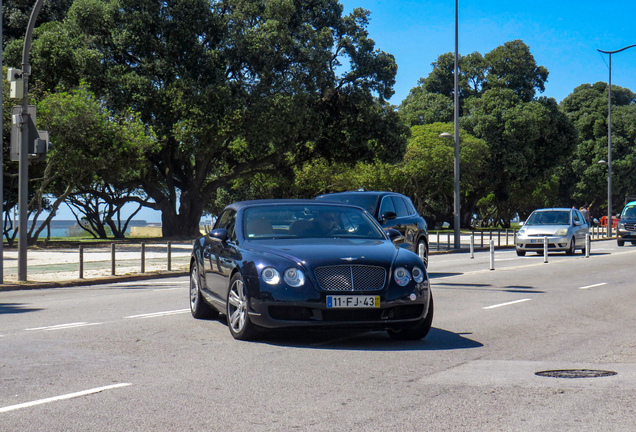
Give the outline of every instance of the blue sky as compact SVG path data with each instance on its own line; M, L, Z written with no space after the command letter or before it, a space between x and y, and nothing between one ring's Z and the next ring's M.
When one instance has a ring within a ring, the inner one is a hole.
M507 1L482 0L478 1L459 0L459 53L464 55L477 51L483 55L508 41L521 39L528 45L538 65L544 66L550 71L543 96L552 97L559 102L581 84L609 81L608 56L600 54L597 49L612 51L636 43L636 0L576 1L563 0ZM455 2L451 0L438 1L426 0L339 0L347 14L359 6L371 12L368 30L371 38L375 40L377 48L394 55L398 66L394 95L389 101L398 106L421 77L426 77L432 69L431 65L441 54L454 51ZM636 47L612 55L612 84L636 91ZM159 223L160 212L144 209L135 218ZM72 219L71 212L64 210L57 214L59 219Z
M463 55L477 51L483 55L508 41L521 39L528 45L538 65L544 66L550 71L543 96L552 97L559 102L581 84L609 81L608 56L600 54L597 49L613 51L636 43L636 0L576 1L563 0L507 1L482 0L478 1L459 0L459 53ZM455 4L453 0L436 1L426 0L340 0L346 14L358 7L369 10L371 20L368 28L370 36L376 43L376 48L395 55L398 68L394 95L389 101L398 106L421 77L426 77L432 69L431 65L441 54L454 51ZM628 88L636 92L636 47L612 55L612 84Z

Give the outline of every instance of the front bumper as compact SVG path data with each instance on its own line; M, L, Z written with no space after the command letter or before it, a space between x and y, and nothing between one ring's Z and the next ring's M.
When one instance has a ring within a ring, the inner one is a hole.
M269 296L265 299L254 297L250 298L249 310L250 320L256 325L267 328L304 327L337 327L379 329L386 329L398 324L416 323L427 317L430 294L430 286L427 280L420 284L413 284L410 288L406 287L402 292L396 294L395 290L391 289L378 292L320 292L317 298L298 298L294 300L288 298L283 301L278 301ZM380 307L366 308L327 308L327 295L380 295Z
M544 237L536 236L516 236L515 241L516 249L523 251L544 251ZM567 251L570 246L570 242L567 236L547 236L548 248L549 251Z
M617 239L620 241L628 240L629 241L636 241L636 220L632 219L628 219L622 218L619 222L616 229Z

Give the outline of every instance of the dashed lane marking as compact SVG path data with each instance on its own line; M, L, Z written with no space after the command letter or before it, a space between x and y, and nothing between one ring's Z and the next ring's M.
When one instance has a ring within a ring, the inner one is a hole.
M527 298L526 299L522 299L514 301L504 303L500 304L493 305L485 307L482 308L484 309L492 309L505 306L511 305L523 302L529 301L532 299Z
M26 408L47 403L79 397L97 393L101 392L105 390L113 389L128 386L132 383L120 383L117 384L101 387L91 389L73 393L42 399L24 403L4 407L0 408L0 413L7 412L19 409Z

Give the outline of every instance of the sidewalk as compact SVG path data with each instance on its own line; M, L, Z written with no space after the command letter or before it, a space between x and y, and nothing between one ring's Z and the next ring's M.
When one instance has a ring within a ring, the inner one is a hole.
M171 243L169 257L167 244L145 244L145 256L142 273L142 244L117 244L115 247L113 276L113 255L111 246L98 246L84 245L83 250L83 260L82 273L80 278L80 248L56 248L46 249L30 248L27 252L27 282L18 282L18 249L3 249L3 282L0 286L0 291L52 287L85 285L117 281L179 276L188 274L190 254L192 249L191 243ZM168 257L171 261L168 269Z

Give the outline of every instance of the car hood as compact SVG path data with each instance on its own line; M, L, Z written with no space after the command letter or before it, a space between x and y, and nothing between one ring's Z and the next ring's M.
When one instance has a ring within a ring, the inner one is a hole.
M350 264L380 265L387 267L392 265L400 250L391 242L387 240L345 239L314 239L310 244L305 240L268 240L250 241L246 248L254 252L276 255L296 262L305 266L314 268L327 265Z
M567 229L571 227L568 225L531 225L529 226L527 225L522 228L525 229L525 235L537 236L542 235L550 236L555 235L556 232L561 229Z

